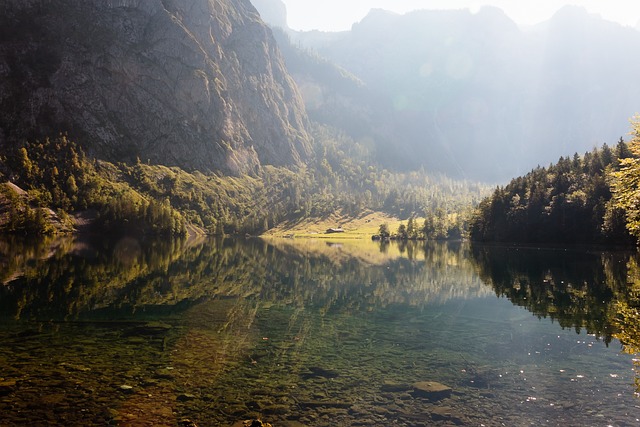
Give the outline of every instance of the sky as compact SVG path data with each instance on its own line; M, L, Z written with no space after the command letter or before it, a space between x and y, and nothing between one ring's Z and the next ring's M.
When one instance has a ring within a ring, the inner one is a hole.
M571 1L551 0L282 0L287 6L289 28L297 30L307 30L340 31L350 29L353 23L358 22L373 8L379 8L399 13L404 13L419 9L469 9L474 12L484 5L492 5L500 8L517 23L523 25L532 25L543 21L551 17L558 9L567 4L584 6L589 12L598 14L607 20L618 22L624 25L635 27L640 19L640 0L575 0Z

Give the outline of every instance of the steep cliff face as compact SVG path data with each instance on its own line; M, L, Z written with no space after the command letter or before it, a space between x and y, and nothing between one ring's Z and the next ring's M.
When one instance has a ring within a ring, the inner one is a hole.
M141 160L193 169L231 173L247 172L259 164L290 165L304 161L310 151L304 108L294 83L287 72L272 35L248 0L194 0L186 2L175 0L7 0L0 7L0 146L26 138L37 138L65 131L82 143L90 154L110 160L123 161Z

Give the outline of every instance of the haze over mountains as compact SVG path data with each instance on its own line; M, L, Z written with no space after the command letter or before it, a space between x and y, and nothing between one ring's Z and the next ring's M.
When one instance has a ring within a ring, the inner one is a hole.
M640 108L639 60L631 53L640 51L640 31L601 19L577 7L564 7L549 21L527 29L520 28L499 9L485 7L475 14L465 11L417 11L403 16L376 9L349 31L336 33L286 31L292 46L282 47L287 37L279 39L287 64L302 92L311 118L344 129L354 137L371 141L376 150L378 160L388 167L401 170L421 168L446 173L451 176L490 181L501 181L524 173L539 164L546 165L560 157L581 153L603 143L613 144L629 133L629 120ZM336 79L336 73L319 73L303 63L301 56L319 63L309 49L352 75ZM278 1L255 0L259 10L273 11ZM276 16L275 25L282 24L282 6L278 15L265 11L265 16ZM347 81L361 83L358 88ZM295 52L299 47L307 53Z

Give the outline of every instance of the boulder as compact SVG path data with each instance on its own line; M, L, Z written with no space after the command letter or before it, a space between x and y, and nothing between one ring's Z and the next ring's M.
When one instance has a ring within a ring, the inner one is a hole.
M432 401L436 401L451 397L452 388L445 385L437 382L431 381L421 381L413 384L413 392L414 396L419 397L426 398Z

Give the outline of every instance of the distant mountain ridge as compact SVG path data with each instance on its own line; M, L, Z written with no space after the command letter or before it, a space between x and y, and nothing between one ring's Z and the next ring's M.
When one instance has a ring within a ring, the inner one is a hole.
M477 14L465 10L431 11L424 10L401 15L377 9L346 32L334 33L288 31L292 46L310 49L349 72L364 83L365 97L336 102L343 94L340 89L311 75L293 74L304 95L307 108L312 119L343 128L343 122L364 123L352 136L374 140L378 160L385 166L399 170L423 168L457 177L490 181L502 181L576 152L582 153L605 142L612 144L629 132L628 119L640 110L640 62L632 53L640 51L640 32L602 19L578 7L565 7L548 21L528 29L520 28L498 8L484 7ZM368 102L354 111L353 106L362 101Z
M42 138L63 131L82 144L89 154L111 161L143 161L185 168L234 174L247 173L261 164L292 165L303 163L312 152L305 109L295 84L288 74L272 35L248 0L196 0L185 2L173 0L83 0L37 1L7 0L0 7L0 147L20 140Z
M264 22L273 27L285 29L288 29L287 14L287 9L285 4L280 0L251 0L251 2L258 10Z

